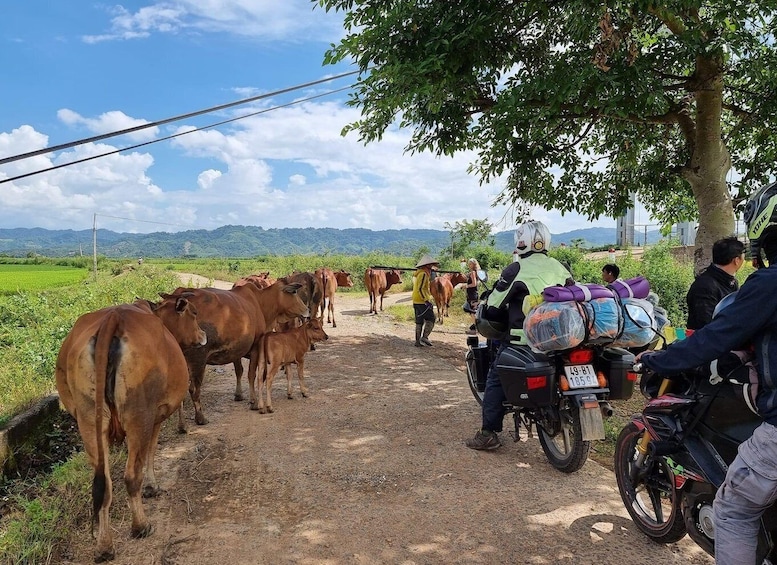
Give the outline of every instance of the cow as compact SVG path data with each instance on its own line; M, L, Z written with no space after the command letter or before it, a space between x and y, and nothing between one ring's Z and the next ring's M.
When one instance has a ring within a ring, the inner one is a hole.
M380 299L380 311L383 311L383 300L385 292L394 284L401 283L401 272L396 269L386 270L380 269L368 268L365 272L364 282L370 298L370 309L369 313L377 313L377 306L378 296Z
M309 317L317 315L321 303L323 299L323 289L321 283L315 273L295 271L282 279L289 284L300 284L301 286L299 293L300 298L306 303L310 311Z
M161 294L162 298L185 295L196 306L200 322L208 337L208 344L201 348L184 348L191 379L189 391L195 410L195 421L199 426L208 423L201 406L200 395L206 366L233 363L235 368L236 384L234 397L236 401L242 400L242 358L247 357L249 361L248 374L250 409L258 409L255 381L262 351L261 344L263 336L270 331L279 319L290 319L299 316L309 316L309 309L298 295L300 284L288 284L280 280L261 290L253 284L247 284L227 290L210 288L188 289L179 287L171 295Z
M319 268L314 273L321 283L323 290L323 299L320 306L320 318L322 322L325 310L327 311L327 323L332 323L332 328L336 327L334 308L334 297L337 287L344 287L349 288L353 286L353 282L350 274L342 269L336 272L328 268Z
M438 323L443 324L443 317L447 317L450 303L455 285L468 282L467 275L460 273L446 273L439 274L430 282L430 289L436 305L438 314Z
M263 397L266 396L266 412L273 413L271 398L272 386L275 376L281 367L285 367L287 383L287 398L292 399L290 364L296 364L301 393L303 397L308 397L308 390L304 382L304 356L314 342L327 340L328 336L323 329L321 321L317 317L313 317L300 326L285 332L279 332L268 334L264 340L264 357L265 361L262 384L267 395L263 395L260 388L260 402L259 413L265 413L265 407Z
M233 284L233 289L240 286L243 286L250 283L253 284L259 288L266 288L272 284L277 280L274 278L269 276L269 272L263 272L263 273L247 275L247 276L240 279Z
M55 368L56 387L65 409L75 418L90 462L94 470L92 485L93 507L93 530L96 521L98 528L95 556L96 563L111 559L115 556L110 518L112 484L108 454L110 443L120 443L126 436L127 456L124 478L132 514L131 535L136 538L145 537L152 533L152 528L145 515L141 500L141 488L143 496L156 496L159 490L154 471L154 461L161 424L180 407L188 389L189 373L181 347L203 347L207 339L205 331L198 325L196 309L184 296L154 304L140 300L87 313L78 318L61 345Z

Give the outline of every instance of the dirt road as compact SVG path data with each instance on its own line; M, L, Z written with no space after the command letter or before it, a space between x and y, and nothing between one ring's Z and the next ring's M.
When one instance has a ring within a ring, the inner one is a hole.
M687 538L672 546L656 546L636 529L622 506L612 473L591 461L574 475L564 475L548 465L536 438L513 443L505 433L505 446L495 452L474 452L463 443L480 425L479 411L463 376L464 327L441 326L431 335L434 347L414 348L409 325L394 323L386 314L368 315L367 298L340 294L336 296L337 328L326 325L330 338L305 358L311 397L301 399L295 382L294 400L286 399L284 378L275 380L272 415L249 410L247 401L233 402L234 374L230 366L209 368L204 384L203 407L211 423L200 428L193 423L193 411L187 401L188 435L173 434L174 422L168 421L156 461L157 475L165 492L161 497L145 501L146 511L157 528L151 537L137 541L129 538L129 512L120 505L115 514L117 564L209 565L214 564L489 564L708 564L713 562ZM86 529L72 547L71 562L91 562L93 545ZM409 299L407 293L387 296L386 304ZM123 489L121 477L115 477L116 489Z

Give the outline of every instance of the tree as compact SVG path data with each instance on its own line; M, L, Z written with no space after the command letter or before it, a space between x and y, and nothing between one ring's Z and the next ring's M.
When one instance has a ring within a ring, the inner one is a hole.
M448 222L444 222L444 226L451 234L451 255L453 258L464 255L467 249L471 246L486 243L492 246L495 245L495 240L492 234L493 225L485 219L481 220L469 220L455 221L452 225Z
M346 36L325 54L325 63L353 60L362 70L349 103L362 108L362 118L344 129L357 131L364 142L376 141L394 123L414 129L407 151L430 150L445 156L469 148L479 155L471 167L484 182L506 175L506 185L497 202L532 204L583 213L590 219L623 214L635 194L664 225L698 218L696 266L708 264L713 241L734 232L734 206L776 173L777 137L772 134L777 118L777 50L774 42L776 1L700 0L609 2L541 0L314 0L327 10L345 10ZM726 183L732 167L742 176Z

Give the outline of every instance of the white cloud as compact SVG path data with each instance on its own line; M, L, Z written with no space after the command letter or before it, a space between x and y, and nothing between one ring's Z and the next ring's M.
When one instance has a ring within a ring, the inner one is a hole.
M186 229L214 229L227 223L273 227L362 227L375 230L410 228L444 229L445 222L487 218L499 231L515 225L508 208L489 206L502 187L500 183L482 186L466 169L475 156L471 152L443 158L427 153L412 155L403 153L410 132L390 129L382 141L365 146L353 135L341 137L341 128L358 117L358 110L327 101L283 108L233 123L219 130L193 131L166 144L164 152L155 158L155 145L126 154L115 154L0 186L0 225L82 229L91 227L92 215L116 217L99 220L100 226L117 231L176 231ZM0 166L0 178L110 151L115 147L104 143L83 145L67 151ZM47 136L27 125L0 135L0 155L36 149L47 144ZM593 225L577 215L538 211L534 216L547 222L553 234ZM155 178L154 159L175 159L175 178ZM70 112L62 118L72 124L104 124L103 116L88 118ZM614 227L614 220L602 220L595 224ZM192 131L191 126L183 126L174 131Z
M301 42L305 40L316 40L331 41L332 37L342 34L341 17L331 12L327 18L320 18L323 9L317 6L314 13L313 3L307 0L178 0L174 2L156 2L132 12L119 5L112 8L111 30L101 34L83 36L83 41L90 43L118 40L142 39L156 33L174 34L181 33L226 33L263 41L283 40L293 42Z
M95 118L86 118L69 109L65 108L57 112L58 118L65 124L71 126L83 126L91 132L98 135L119 131L149 124L147 120L133 118L120 111L108 111ZM159 132L159 128L154 126L124 135L134 142L144 142L155 138Z

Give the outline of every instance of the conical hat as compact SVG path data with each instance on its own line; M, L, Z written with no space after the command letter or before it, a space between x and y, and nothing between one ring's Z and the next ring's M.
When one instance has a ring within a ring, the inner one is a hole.
M438 261L434 259L429 255L427 254L428 255L423 255L419 260L415 268L419 268L423 266L430 265L438 265L439 263Z

